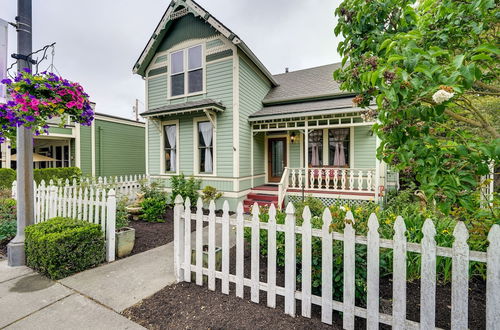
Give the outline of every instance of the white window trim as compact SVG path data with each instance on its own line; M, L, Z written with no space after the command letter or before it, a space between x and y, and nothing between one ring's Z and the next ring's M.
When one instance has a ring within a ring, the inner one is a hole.
M161 136L160 149L161 147L160 153L161 157L160 168L160 173L168 175L179 175L180 151L180 147L179 120L172 120L168 121L161 121ZM166 139L164 127L169 125L176 125L176 149L175 147L176 155L176 171L166 172L165 167L165 137Z
M346 128L344 127L331 127L329 128L315 129L313 128L309 130L309 134L310 133L315 130L323 130L323 146L322 150L323 164L322 166L332 166L329 163L329 140L328 131L331 129ZM349 131L349 168L354 168L354 127L351 126ZM308 145L307 148L308 151Z
M197 117L193 119L193 135L194 139L193 148L194 157L193 168L195 176L212 177L216 177L217 175L217 128L217 117L214 118L214 122L212 142L213 148L212 147L213 152L213 156L212 163L213 169L212 173L200 173L199 168L199 149L198 147L199 143L198 122L210 122L207 117Z
M205 58L206 48L205 43L195 43L197 44L190 45L183 48L172 48L168 53L168 67L167 100L171 100L204 94L206 93L206 56ZM189 93L188 90L188 75L189 71L188 64L188 50L197 46L201 46L201 65L203 80L202 86L202 90L197 92ZM171 81L172 73L172 54L183 50L184 82L184 94L180 95L172 96L172 85Z

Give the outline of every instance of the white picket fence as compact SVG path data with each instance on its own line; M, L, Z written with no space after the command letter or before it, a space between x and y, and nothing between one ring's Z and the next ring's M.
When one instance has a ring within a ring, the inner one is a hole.
M129 202L135 202L137 199L137 194L141 191L142 183L150 181L148 175L128 175L126 176L102 177L82 178L79 183L76 179L70 180L67 179L63 181L62 180L56 181L51 180L48 184L50 186L58 186L73 190L73 196L79 188L92 188L96 191L99 189L103 189L107 190L111 189L115 189L117 200L126 197ZM17 182L14 180L12 187L12 196L15 200L17 192ZM33 184L36 188L36 183Z
M287 204L285 225L276 224L276 211L274 205L269 208L269 223L259 222L259 208L254 204L251 220L245 220L242 203L238 205L236 216L230 219L228 202L224 202L222 217L215 217L215 203L210 204L208 217L201 213L202 201L197 201L198 212L192 215L190 201L177 196L175 200L174 217L174 264L177 281L191 282L191 272L196 273L196 284L203 285L203 275L208 276L208 289L214 291L216 279L221 279L221 292L229 295L229 282L235 283L236 296L243 298L245 286L250 288L252 302L259 303L259 290L267 291L267 306L276 308L276 295L284 296L284 313L296 316L296 300L301 300L301 315L310 318L312 304L321 306L321 322L332 324L333 309L343 313L343 329L354 329L355 316L365 318L368 329L379 329L379 323L390 325L395 329L435 329L436 265L436 256L452 257L452 290L451 329L467 329L468 317L469 260L487 263L486 321L487 329L500 329L500 226L494 224L488 236L489 244L487 252L470 251L467 243L468 233L464 224L459 222L454 231L455 241L452 248L437 246L434 238L436 231L431 219L426 220L423 229L424 236L421 244L408 243L405 234L406 228L402 217L397 218L394 226L395 234L392 240L380 238L378 231L378 219L373 213L368 220L369 231L367 236L357 236L353 227L354 219L351 212L347 212L344 233L330 232L329 228L332 218L329 209L324 210L322 229L311 228L311 215L307 206L303 212L303 226L296 226L293 204ZM420 323L406 319L406 274L407 252L421 253L421 280ZM379 312L379 258L380 248L393 249L393 300L392 315ZM367 245L367 308L355 306L355 244ZM343 302L332 299L332 270L333 264L332 245L334 240L343 241ZM319 237L322 241L322 296L313 295L311 289L311 247L312 237ZM285 232L285 287L276 285L276 232ZM260 230L268 230L267 282L259 281ZM244 227L251 228L251 278L244 278ZM301 234L302 244L302 288L296 288L296 234ZM230 227L236 227L236 272L232 275L229 270ZM221 271L215 269L216 235L221 235L222 263ZM196 220L195 247L191 245L191 220ZM204 267L202 257L203 245L208 245L208 267ZM203 242L203 221L208 221L208 242ZM197 251L195 263L191 263L191 252L193 248ZM216 233L216 223L221 223L221 232Z

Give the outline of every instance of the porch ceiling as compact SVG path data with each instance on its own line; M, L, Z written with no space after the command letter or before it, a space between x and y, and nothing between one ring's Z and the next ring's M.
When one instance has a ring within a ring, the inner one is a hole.
M161 116L181 114L191 112L207 110L211 110L221 112L225 110L225 106L220 102L216 101L212 99L202 99L202 100L186 102L178 104L174 104L168 105L154 109L141 113L142 117L146 117Z

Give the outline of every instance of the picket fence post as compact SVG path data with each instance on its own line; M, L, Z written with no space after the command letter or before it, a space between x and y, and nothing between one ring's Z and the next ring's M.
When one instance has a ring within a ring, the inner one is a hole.
M230 228L229 221L229 205L226 199L223 204L222 227L222 286L221 291L225 294L229 294L229 264L230 260L229 243Z
M500 312L499 314L500 306L500 258L500 226L496 224L491 227L488 237L489 245L487 249L487 274L486 297L486 329L498 329L500 326Z
M183 260L183 255L181 252L184 248L184 241L183 243L184 236L183 229L184 231L184 226L182 218L184 212L183 203L183 199L181 195L176 195L174 203L175 203L174 210L174 268L176 280L177 282L181 282L183 279L183 273L181 269L181 263Z
M196 221L196 234L195 232L196 240L196 246L195 244L196 252L195 262L196 266L196 284L200 286L203 285L203 276L202 272L203 264L203 203L200 197L197 202Z
M267 302L267 306L272 308L276 308L276 207L272 203L269 210L268 231L268 266L267 279L268 283Z
M367 240L368 240L367 247L367 322L367 329L379 329L379 279L380 269L379 256L380 236L378 232L379 224L376 216L373 212L368 219L368 228L369 228Z
M106 261L111 262L115 260L115 239L116 217L116 197L114 189L109 189L108 196L106 206L107 210L106 225L106 231L107 251L106 255L107 257Z
M184 247L181 246L181 249L184 248L184 264L187 268L184 268L184 281L191 282L191 271L190 267L191 261L191 220L190 215L191 217L190 202L188 206L189 199L186 199L185 219L184 224ZM197 207L199 204L200 198L198 198L198 202Z
M455 238L452 249L453 253L452 262L452 293L451 316L451 329L468 329L468 301L469 279L469 248L467 242L469 235L464 223L460 221L455 226L453 234Z
M308 205L303 209L302 219L303 217L302 232L302 267L301 271L302 285L302 297L301 302L302 316L307 317L311 317L311 265L312 261L311 250L312 238L311 234L312 230L311 225L311 213Z
M236 296L242 298L243 298L244 294L243 272L244 268L244 239L243 232L244 228L243 209L243 205L240 201L237 208L236 231Z
M294 317L296 313L295 293L296 289L296 247L295 224L296 224L295 217L295 208L291 202L289 202L286 209L285 228L285 313Z
M421 242L422 249L421 254L421 280L420 317L421 329L435 329L435 305L436 283L436 243L434 238L436 234L436 231L433 223L431 219L426 219L423 226L422 231L424 236Z
M354 329L355 293L355 231L353 227L354 223L354 218L352 212L348 210L344 221L345 225L344 232L344 251L343 260L344 264L343 277L344 282L343 285L343 329Z
M208 289L215 292L215 250L216 246L215 233L216 217L215 212L215 204L214 200L211 200L209 206L209 215L208 219L209 221L209 233L208 256ZM187 219L186 221L191 221Z
M405 235L406 227L402 217L398 216L395 221L394 228L395 233L393 239L394 242L393 253L393 329L397 330L401 330L405 329L406 311L406 288L407 266L407 240Z
M260 223L259 216L259 208L257 203L254 203L252 209L252 216L251 239L251 297L251 301L255 303L259 303L259 276L260 242L260 231L259 227Z
M12 198L15 199L17 198L17 182L15 179L12 184L12 188L11 195L12 193Z
M323 219L322 232L322 259L321 274L322 282L321 289L322 287L321 306L321 320L323 323L332 324L332 290L333 290L331 278L332 278L332 273L333 259L332 252L333 236L329 229L332 221L330 210L326 207L321 218Z

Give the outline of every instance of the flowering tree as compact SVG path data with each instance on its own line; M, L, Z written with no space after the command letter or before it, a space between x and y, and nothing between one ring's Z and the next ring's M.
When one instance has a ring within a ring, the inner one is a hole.
M338 44L338 51L343 57L343 67L334 73L334 77L341 82L341 88L358 93L353 101L367 110L364 116L377 116L378 122L374 128L382 142L378 152L378 157L414 179L427 200L436 203L444 213L456 207L473 208L480 176L489 173L488 166L492 161L498 163L500 156L500 134L494 120L498 116L500 89L497 38L500 25L497 20L500 15L498 7L493 0L475 0L465 1L443 0L439 1L391 0L376 1L366 0L344 0L336 11L338 22L334 32L345 39ZM487 98L488 107L482 108L485 103L483 98Z
M63 124L69 116L72 121L85 125L90 125L94 117L94 113L87 95L80 84L69 81L52 73L43 72L39 74L32 74L29 69L25 69L13 79L5 79L0 82L6 85L10 100L5 104L0 104L0 143L7 138L15 138L16 127L24 127L32 130L36 136L48 132L47 120L58 116Z

